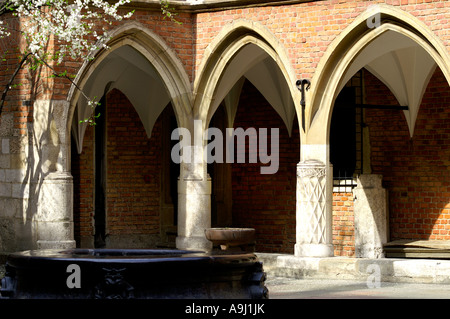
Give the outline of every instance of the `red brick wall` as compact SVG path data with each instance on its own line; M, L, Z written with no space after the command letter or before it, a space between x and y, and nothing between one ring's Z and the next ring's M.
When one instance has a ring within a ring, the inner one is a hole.
M148 139L144 128L135 109L124 95L119 90L113 90L107 97L107 188L106 192L107 204L107 233L111 236L138 235L160 235L160 201L162 165L161 146L161 133L162 121L158 120L153 129L151 139ZM81 238L92 238L94 231L93 225L94 211L94 127L88 127L84 138L83 151L80 155L73 153L72 166L72 174L74 178L75 194L74 217L76 238L79 242Z
M107 97L107 217L107 230L110 235L137 234L159 234L160 184L162 167L161 160L161 122L156 123L153 129L151 139L147 139L147 135L138 115L133 106L119 90L113 90Z
M273 34L286 51L292 65L299 79L311 79L320 60L330 43L359 15L371 5L379 3L391 5L406 11L420 20L439 36L446 45L450 45L448 33L450 22L447 15L450 8L450 1L428 1L402 0L370 1L361 0L347 1L328 0L330 1L316 1L284 6L275 6L240 8L199 14L196 19L196 67L198 68L204 55L205 50L210 42L216 37L223 27L239 19L255 21L265 27L269 33Z
M13 81L9 84L10 88L6 96L2 111L2 116L0 116L0 123L6 117L12 116L13 123L8 129L9 137L17 140L28 133L27 125L33 123L33 100L39 92L39 88L41 84L37 75L38 72L30 72L27 68L25 64L18 72ZM6 37L0 39L0 86L2 93L6 88L6 84L9 83L23 56L21 53L22 41L16 32L12 32L10 36ZM19 19L13 17L9 14L4 14L2 18L4 25L8 24L12 29L20 27Z
M74 220L74 235L77 245L79 247L84 239L93 239L94 231L93 223L94 213L94 127L88 127L86 131L83 143L83 150L81 154L78 154L75 142L73 139L72 144L71 171L74 181L74 206L73 210Z
M333 211L332 218L333 222L332 229L332 234L334 250L334 256L342 256L353 257L355 253L354 223L353 197L353 193L349 192L333 192Z
M369 127L371 143L373 173L383 175L384 186L388 189L390 201L390 230L391 240L400 239L450 240L450 166L450 92L449 87L441 71L437 69L432 78L424 95L417 119L413 137L410 137L403 111L366 110L366 123ZM396 103L392 95L371 73L366 75L366 99L368 103L389 102Z
M246 82L244 86L235 121L234 128L241 127L245 130L251 126L257 130L261 128L268 128L268 136L271 128L279 128L279 168L277 174L260 174L260 165L266 165L259 162L254 164L250 163L234 163L232 167L233 226L240 227L251 227L256 229L257 252L274 252L293 253L295 241L296 213L296 166L299 161L299 135L297 119L295 118L291 137L289 137L285 124L276 112L250 83ZM247 143L246 154L248 154L248 141Z

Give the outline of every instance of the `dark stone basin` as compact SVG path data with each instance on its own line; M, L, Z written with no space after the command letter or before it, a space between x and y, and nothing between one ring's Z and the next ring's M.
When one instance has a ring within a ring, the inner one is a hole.
M233 298L246 299L262 299L268 297L268 291L264 284L265 280L262 264L253 253L227 254L214 254L195 251L130 249L72 249L68 250L36 250L14 253L8 256L5 276L2 280L0 290L1 298L84 299L129 299L176 298L229 299Z

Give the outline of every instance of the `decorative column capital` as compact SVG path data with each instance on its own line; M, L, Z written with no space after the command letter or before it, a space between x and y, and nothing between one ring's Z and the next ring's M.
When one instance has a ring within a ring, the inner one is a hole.
M297 176L301 178L310 178L314 177L319 178L326 176L326 169L327 169L326 165L319 161L312 160L308 160L308 161L298 163L297 166Z

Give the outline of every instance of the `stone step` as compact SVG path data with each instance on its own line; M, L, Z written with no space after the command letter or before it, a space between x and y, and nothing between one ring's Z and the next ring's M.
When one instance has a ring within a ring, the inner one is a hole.
M417 240L398 240L385 244L384 247L385 257L390 258L422 258L445 259L450 259L450 241L439 241Z

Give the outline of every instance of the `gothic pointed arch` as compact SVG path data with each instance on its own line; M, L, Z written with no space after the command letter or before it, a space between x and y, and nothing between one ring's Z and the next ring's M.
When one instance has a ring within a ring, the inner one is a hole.
M386 5L373 5L355 19L355 21L344 30L341 35L332 42L321 60L311 81L311 89L308 93L308 106L306 114L307 131L306 144L313 145L327 145L334 102L341 89L349 79L363 66L380 79L394 94L400 105L406 105L405 117L412 136L414 129L414 124L423 93L435 68L439 67L450 84L450 58L444 46L435 34L422 22L417 18L398 8ZM328 156L326 149L321 147L319 153L313 155L325 161ZM311 155L306 155L305 160Z
M79 121L89 117L92 113L92 108L78 88L92 99L99 98L114 88L120 89L134 105L150 138L152 127L159 115L168 103L172 103L178 123L182 125L190 115L192 96L189 79L180 61L175 54L160 37L147 28L135 22L130 22L112 32L111 39L108 44L108 49L100 49L95 55L94 59L84 64L77 75L68 95L68 100L70 104L67 128L72 130L79 152L81 152L84 133L87 124L83 123L79 124Z
M272 33L260 24L246 20L237 20L224 28L205 50L203 58L199 68L197 79L194 83L194 110L196 117L204 120L205 128L207 126L217 108L223 101L227 110L229 124L231 127L244 77L250 81L261 93L281 117L290 134L300 99L298 90L295 85L295 75L288 57L283 47Z

